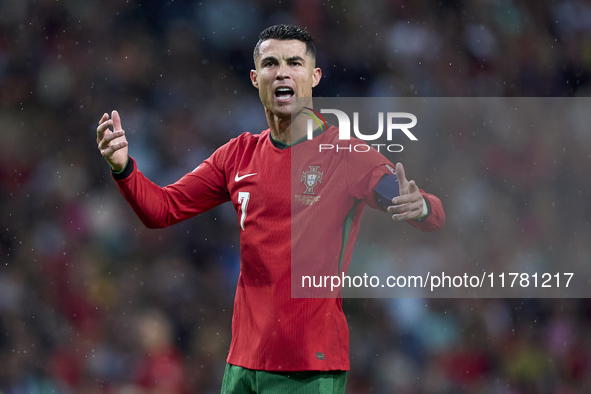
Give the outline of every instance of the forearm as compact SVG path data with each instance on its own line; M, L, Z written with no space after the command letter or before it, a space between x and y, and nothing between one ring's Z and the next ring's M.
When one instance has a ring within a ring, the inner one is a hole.
M141 172L137 170L135 161L130 157L124 170L120 172L113 172L113 177L116 181L119 190L143 224L149 228L163 228L170 224L167 212L167 200L165 191L159 186L155 184L145 177Z
M136 167L135 161L130 158L127 167L120 173L114 173L113 177L117 182L118 188L142 222L149 228L162 228L181 221L190 218L229 200L230 196L223 180L223 176L215 171L209 164L205 163L193 172L187 174L173 184L163 187L158 186L145 177Z

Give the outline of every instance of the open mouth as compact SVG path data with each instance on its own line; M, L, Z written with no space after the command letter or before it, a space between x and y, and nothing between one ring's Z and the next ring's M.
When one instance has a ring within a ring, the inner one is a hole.
M289 102L294 95L294 90L288 87L280 87L275 90L275 96L279 102Z

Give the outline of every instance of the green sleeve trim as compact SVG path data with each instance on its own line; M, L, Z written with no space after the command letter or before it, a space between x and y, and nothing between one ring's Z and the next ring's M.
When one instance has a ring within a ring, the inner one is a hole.
M116 180L120 180L125 178L130 175L134 168L133 163L133 162L128 155L126 164L122 170L121 171L117 171L111 170L114 179Z
M354 214L357 206L360 201L357 200L349 212L344 221L342 229L342 247L340 256L339 261L339 275L342 271L342 266L349 236L352 227Z
M123 169L119 171L116 171L112 170L113 174L120 174L124 172L129 162L129 157L128 157L125 165Z

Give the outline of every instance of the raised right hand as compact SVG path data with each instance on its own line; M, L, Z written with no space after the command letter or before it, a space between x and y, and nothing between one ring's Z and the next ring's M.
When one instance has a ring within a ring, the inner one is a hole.
M128 143L126 139L124 130L122 130L120 117L117 111L113 109L110 120L107 112L101 117L97 131L97 141L98 149L114 171L117 172L123 170L128 160ZM108 128L112 126L113 128L113 132Z

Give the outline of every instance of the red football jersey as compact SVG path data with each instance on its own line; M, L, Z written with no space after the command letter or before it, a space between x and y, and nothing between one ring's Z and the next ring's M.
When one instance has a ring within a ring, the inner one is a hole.
M383 175L391 173L392 164L373 148L367 152L353 154L343 149L339 152L318 152L319 143L334 144L345 147L351 144L363 144L362 140L338 141L338 129L332 127L310 141L305 140L286 148L272 140L269 129L258 135L245 133L224 145L194 170L173 184L162 188L152 183L135 168L123 179L116 181L120 190L145 225L151 228L165 227L196 215L226 201L233 201L240 230L241 264L234 306L231 345L227 363L257 370L279 371L328 370L349 370L349 333L340 298L292 298L291 273L292 259L302 262L308 267L330 267L335 274L348 268L363 209L366 204L377 208L373 190ZM441 228L445 218L439 198L421 191L430 202L431 212L424 222L408 221L425 232Z

